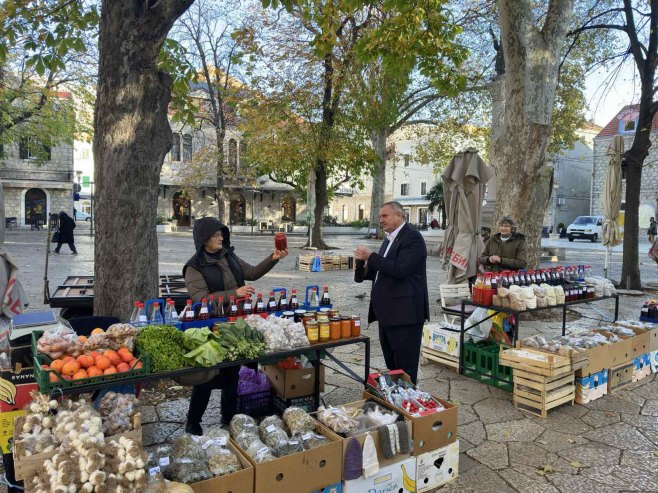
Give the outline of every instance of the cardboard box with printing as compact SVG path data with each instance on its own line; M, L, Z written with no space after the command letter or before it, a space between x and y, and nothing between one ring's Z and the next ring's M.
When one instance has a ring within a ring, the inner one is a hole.
M459 440L445 447L417 456L416 483L418 493L428 492L453 480L458 477L459 455Z
M649 353L641 355L633 359L634 368L633 371L632 382L636 382L650 375L651 371L650 355Z
M417 491L416 486L416 458L410 458L403 461L397 462L381 468L380 467L379 472L367 478L361 478L344 482L343 493L367 493L371 492L384 493L414 493Z
M584 377L576 378L576 392L575 401L579 404L585 404L606 395L608 390L608 370L605 369L601 371Z

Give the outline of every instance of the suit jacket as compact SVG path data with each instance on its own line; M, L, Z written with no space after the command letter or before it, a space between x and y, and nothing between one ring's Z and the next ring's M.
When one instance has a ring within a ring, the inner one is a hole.
M387 326L422 324L425 320L429 320L429 302L426 271L427 248L424 239L420 233L406 223L396 237L392 244L386 257L384 257L385 249L380 249L380 253L372 253L367 261L367 267L365 278L373 281L368 319L369 323L375 320L379 321L380 325Z

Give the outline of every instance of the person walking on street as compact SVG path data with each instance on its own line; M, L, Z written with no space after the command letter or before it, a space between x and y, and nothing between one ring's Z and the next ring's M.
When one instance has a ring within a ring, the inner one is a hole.
M480 264L488 271L497 272L508 269L513 270L523 269L527 266L526 243L525 236L517 232L511 230L517 225L511 216L503 216L499 221L499 232L491 236L487 241L483 252L479 259Z
M649 244L653 245L656 239L656 237L658 233L658 226L655 219L652 216L650 219L650 224L647 232L648 234Z
M386 233L386 238L376 254L367 247L359 244L354 252L355 259L366 261L364 279L373 280L368 318L369 323L377 320L379 324L379 337L386 365L389 370L400 369L407 373L414 385L417 381L417 377L423 326L429 318L429 303L426 268L427 250L425 242L421 234L405 222L404 210L399 202L384 202L379 211L380 223Z
M75 221L67 214L63 210L59 214L59 237L56 249L53 251L59 255L62 244L67 243L73 255L77 255L77 250L74 243L74 235L73 231L76 226Z
M195 221L193 231L195 254L188 260L183 269L183 274L189 295L193 302L198 302L212 294L218 297L223 297L224 309L228 309L229 297L241 298L247 296L252 297L255 292L254 286L245 282L259 279L271 270L280 260L288 255L288 250L275 250L254 267L235 254L230 242L230 229L215 218L207 217ZM239 377L239 365L221 370L218 375L210 375L210 379L202 376L203 381L194 384L187 416L185 432L197 435L202 435L201 421L208 405L212 390L221 388L221 414L223 423L227 425L238 410L238 398L237 389Z

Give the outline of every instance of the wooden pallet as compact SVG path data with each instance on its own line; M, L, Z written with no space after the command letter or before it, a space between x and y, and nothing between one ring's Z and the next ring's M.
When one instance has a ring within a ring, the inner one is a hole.
M422 346L421 349L421 356L431 361L442 365L458 371L459 367L459 357L450 355L446 353L434 350L430 348Z
M575 375L573 371L554 376L547 376L521 370L514 369L513 374L514 387L513 396L515 407L523 411L546 418L548 410L568 402L574 403L575 397Z
M547 376L554 376L573 371L571 365L571 359L566 357L540 351L529 348L516 348L504 349L501 346L499 361L501 365L524 371L531 373Z

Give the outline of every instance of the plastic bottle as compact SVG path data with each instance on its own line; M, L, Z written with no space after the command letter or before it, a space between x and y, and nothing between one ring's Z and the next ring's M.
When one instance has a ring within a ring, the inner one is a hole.
M175 303L173 300L169 300L167 304L168 304L167 316L165 319L165 323L168 325L174 325L178 324L179 320L178 314L176 310Z
M277 309L280 311L284 311L288 310L288 302L284 291L282 291L279 299Z
M136 300L133 304L133 309L131 315L129 319L129 323L134 326L137 326L138 322L139 306L140 302Z
M138 306L138 311L137 318L136 316L137 321L135 325L139 327L148 325L148 320L144 304L140 302Z
M232 294L229 298L228 320L229 322L233 322L237 320L238 314L238 307L235 301L235 298Z
M226 314L224 306L224 297L222 296L218 296L217 299L216 309L215 316L217 318L226 318Z
M312 289L311 287L311 292L309 302L309 307L312 308L318 308L319 306L319 297L318 295L317 288L313 287Z
M207 320L210 318L210 314L208 306L208 302L207 298L202 298L202 304L199 312L198 319L201 320Z
M154 325L162 325L165 323L164 322L160 308L160 303L158 302L154 302L153 305L153 311L150 323Z
M214 293L209 295L208 304L208 309L210 317L211 318L215 318L216 316L217 309L216 304L215 297Z
M274 292L275 291L270 291L270 294L266 309L268 313L276 312L277 308L277 303L275 299Z

